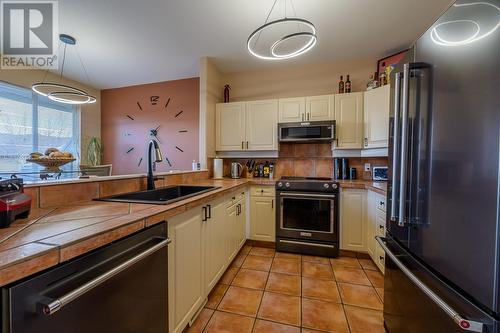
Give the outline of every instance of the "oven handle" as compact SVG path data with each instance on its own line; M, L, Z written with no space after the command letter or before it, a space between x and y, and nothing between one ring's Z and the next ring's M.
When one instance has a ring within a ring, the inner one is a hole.
M330 248L335 248L335 246L331 245L314 243L306 242L295 241L285 240L281 240L280 238L279 242L282 243L286 243L299 245L303 245L319 247Z
M474 332L484 332L484 324L480 322L466 319L464 318L441 298L436 294L416 276L408 269L386 245L386 239L376 235L376 240L389 257L408 278L442 310L450 317L454 320L454 321L461 329Z
M284 192L280 192L279 195L281 196L298 197L317 198L321 198L334 199L336 195L334 194L325 195L323 194L318 194L298 193L294 193Z
M123 271L157 251L171 243L171 240L168 238L153 246L133 257L82 285L48 303L42 302L38 304L41 313L47 316L52 315L70 303L103 283Z

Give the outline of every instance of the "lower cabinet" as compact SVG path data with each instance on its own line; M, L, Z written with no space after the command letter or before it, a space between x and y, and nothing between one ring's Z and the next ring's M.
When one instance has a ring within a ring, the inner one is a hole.
M344 250L348 250L360 252L367 252L367 246L366 237L367 235L367 227L366 223L367 217L367 198L366 190L362 189L342 189L340 196L340 248Z
M275 242L276 219L276 215L275 211L276 207L274 188L268 186L266 187L252 187L250 199L250 236L252 240Z
M245 191L240 191L189 210L168 220L168 231L169 237L172 241L169 246L168 263L169 309L169 333L181 333L186 326L196 315L205 302L208 295L246 240L246 196Z
M385 236L386 230L385 231L386 223L386 197L378 193L368 190L368 209L367 230L367 250L372 259L382 272L384 272L384 267L385 253L382 248L375 239L376 236Z
M168 220L168 235L172 242L169 246L168 261L169 324L169 332L182 332L185 326L197 312L199 307L203 305L205 299L204 274L204 267L205 261L203 245L203 230L202 211L202 207L198 207L176 216Z

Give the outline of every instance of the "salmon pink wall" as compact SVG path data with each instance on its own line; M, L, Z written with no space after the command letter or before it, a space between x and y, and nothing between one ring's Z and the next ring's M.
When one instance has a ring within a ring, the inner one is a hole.
M157 171L180 170L191 170L191 164L193 160L198 160L199 148L199 77L180 80L170 81L105 90L101 91L101 132L104 151L104 164L113 164L113 174L145 173L147 165L147 144L152 137L149 131L158 127L158 138L164 159L162 163L157 164ZM171 165L167 164L167 158Z

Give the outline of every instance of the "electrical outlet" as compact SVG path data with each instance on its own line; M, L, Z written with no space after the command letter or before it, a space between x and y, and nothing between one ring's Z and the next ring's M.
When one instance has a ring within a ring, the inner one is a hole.
M365 163L364 166L364 171L367 172L371 171L371 164L369 163Z

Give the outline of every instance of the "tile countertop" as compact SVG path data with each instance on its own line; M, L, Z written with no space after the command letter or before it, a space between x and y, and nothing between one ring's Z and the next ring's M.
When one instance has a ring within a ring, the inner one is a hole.
M16 221L8 228L0 229L0 286L2 286L51 267L159 222L233 191L248 185L257 185L274 186L277 180L264 178L242 179L200 180L196 185L207 185L221 187L213 191L167 205L137 204L112 202L86 201L70 205L51 208L37 208L32 210L28 218ZM385 195L386 184L381 182L361 181L340 181L340 186L347 188L369 188Z
M9 227L4 229L0 229L0 287L51 267L135 232L214 199L220 197L249 184L248 179L239 179L233 180L225 179L223 180L201 180L196 184L203 185L218 186L218 189L167 205L136 204L112 202L87 201L61 207L32 209L29 218L18 220Z

